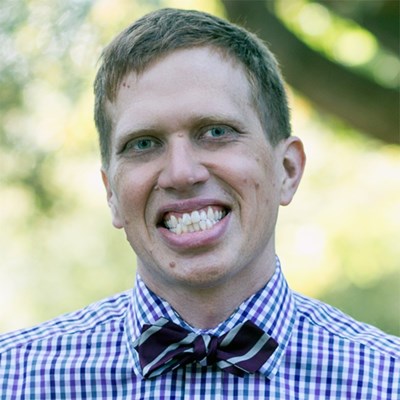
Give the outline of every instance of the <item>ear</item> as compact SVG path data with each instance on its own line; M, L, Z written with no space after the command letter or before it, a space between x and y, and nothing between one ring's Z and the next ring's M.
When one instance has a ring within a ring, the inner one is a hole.
M291 201L298 187L302 177L305 165L306 157L304 151L303 144L300 139L294 136L291 136L282 143L282 150L283 176L281 189L280 204L284 206L288 205Z
M115 194L112 188L107 172L102 168L101 171L102 180L106 190L107 196L107 201L111 211L112 219L112 223L114 227L119 229L123 228L123 225L119 210L118 202Z

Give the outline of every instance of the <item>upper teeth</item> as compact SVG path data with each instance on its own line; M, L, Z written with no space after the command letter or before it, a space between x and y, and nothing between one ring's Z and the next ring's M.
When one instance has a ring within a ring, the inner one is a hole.
M204 231L211 228L211 227L225 216L225 211L219 210L214 210L209 206L208 209L199 211L196 210L190 213L184 213L181 217L177 217L172 215L164 221L167 228L174 233L179 234L190 232Z

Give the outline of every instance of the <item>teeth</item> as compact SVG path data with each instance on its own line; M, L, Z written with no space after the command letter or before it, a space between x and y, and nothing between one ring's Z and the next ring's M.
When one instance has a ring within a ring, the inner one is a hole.
M185 225L190 225L192 222L191 216L189 214L185 213L184 215L183 213L182 219L182 223Z
M171 228L176 228L176 227L178 223L178 222L175 216L173 215L172 215L169 221L171 226Z
M188 233L202 231L209 229L226 215L224 211L216 210L215 211L210 207L208 207L207 210L201 210L200 212L196 210L191 213L184 213L182 217L178 217L171 215L168 219L164 221L165 225L170 231L175 233L179 235L183 233Z
M207 215L205 211L203 209L200 213L200 217L201 221L206 221L207 219Z
M195 224L199 222L200 220L200 215L198 211L194 211L191 215L191 219L193 224Z

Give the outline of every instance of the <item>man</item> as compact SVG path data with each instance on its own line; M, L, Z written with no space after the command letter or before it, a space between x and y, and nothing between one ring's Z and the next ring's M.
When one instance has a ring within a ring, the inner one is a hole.
M275 250L274 235L279 205L289 204L301 179L305 158L300 139L291 135L286 96L274 57L254 35L225 21L200 12L164 9L145 16L126 29L105 49L95 83L95 119L99 133L103 166L102 173L114 226L123 229L138 258L135 289L34 328L5 336L1 342L0 369L2 398L63 399L395 399L399 394L399 340L372 327L355 321L332 307L291 292L283 276Z

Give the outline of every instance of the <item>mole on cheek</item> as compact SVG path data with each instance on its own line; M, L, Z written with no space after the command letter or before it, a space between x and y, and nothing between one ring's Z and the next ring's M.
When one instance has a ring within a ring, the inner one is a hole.
M173 268L177 265L176 264L174 261L171 261L169 264L170 267Z
M257 181L255 184L255 188L258 190L260 186L260 185Z

